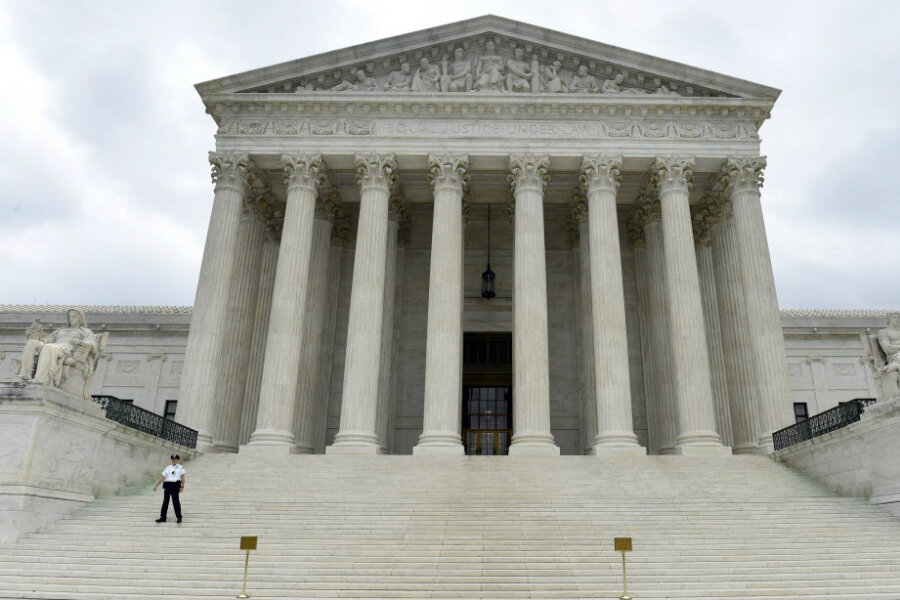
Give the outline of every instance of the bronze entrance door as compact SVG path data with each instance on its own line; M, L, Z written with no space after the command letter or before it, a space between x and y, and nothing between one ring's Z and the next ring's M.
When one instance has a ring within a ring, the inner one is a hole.
M461 430L466 455L506 455L512 438L513 425L512 372L512 341L510 333L492 333L488 334L465 334L464 341L463 395L462 402L462 423Z

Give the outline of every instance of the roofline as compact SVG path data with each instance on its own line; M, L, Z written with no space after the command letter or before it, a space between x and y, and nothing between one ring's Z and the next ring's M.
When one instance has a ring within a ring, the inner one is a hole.
M196 84L195 89L202 98L209 94L235 92L239 90L278 82L296 75L297 70L313 71L379 59L380 57L396 54L398 44L411 47L426 46L457 37L467 37L496 31L531 41L537 45L550 45L575 53L587 53L584 47L592 47L594 52L602 53L625 67L644 71L664 77L686 79L702 85L720 89L724 86L735 93L777 100L782 90L723 74L660 58L581 37L489 14L482 16L377 40L238 73Z

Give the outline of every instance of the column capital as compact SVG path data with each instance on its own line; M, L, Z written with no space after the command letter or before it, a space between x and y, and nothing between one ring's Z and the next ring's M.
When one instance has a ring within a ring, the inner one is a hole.
M645 236L645 228L647 224L655 222L660 222L662 218L660 202L656 195L648 192L640 192L636 200L635 212L629 222L629 235L633 244L643 247Z
M346 217L344 213L343 208L339 206L333 224L331 235L331 246L344 246L349 240L351 227L349 217Z
M622 160L621 156L612 156L604 153L600 155L584 156L581 163L579 180L585 192L589 193L596 189L604 189L615 193L619 185L621 174Z
M731 201L723 194L715 192L707 192L701 199L697 206L695 214L695 220L703 220L710 229L724 222L732 216L732 208Z
M763 172L767 163L765 156L744 156L742 157L728 157L722 166L719 175L719 180L723 188L730 193L750 189L757 190L762 187L764 179Z
M253 188L244 203L254 215L255 214L266 226L266 235L271 239L279 240L283 224L284 212L284 203L280 201L268 185L264 187Z
M289 190L303 188L310 189L316 193L326 180L325 164L320 154L302 153L297 153L292 155L282 155L281 161L284 166L285 176L285 182Z
M258 170L248 154L236 153L223 153L210 151L208 160L211 166L211 179L217 190L223 186L233 187L244 193L259 176Z
M394 153L370 153L368 154L356 155L355 160L358 181L361 188L373 186L390 190L397 186L399 175L399 169Z
M468 182L468 155L460 154L443 153L428 155L429 169L428 180L432 185L435 191L441 188L450 188L456 190L465 190Z
M673 190L682 190L686 192L692 184L693 176L694 158L679 156L670 156L666 157L658 157L652 169L651 184L662 192Z
M509 172L508 178L514 195L518 190L527 189L532 189L543 192L549 180L549 155L524 154L510 155L509 160Z

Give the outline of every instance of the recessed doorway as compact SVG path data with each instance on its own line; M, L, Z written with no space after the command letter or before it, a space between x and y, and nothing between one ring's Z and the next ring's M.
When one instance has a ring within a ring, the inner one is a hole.
M467 333L464 337L462 419L461 430L466 455L507 455L513 431L512 356L512 337L510 333Z

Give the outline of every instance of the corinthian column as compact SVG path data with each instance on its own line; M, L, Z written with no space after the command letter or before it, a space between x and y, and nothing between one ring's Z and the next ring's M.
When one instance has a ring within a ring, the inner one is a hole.
M644 194L637 202L637 208L633 221L635 227L641 227L645 246L642 259L646 289L647 334L650 382L647 392L648 402L648 413L654 416L651 432L654 436L654 444L659 454L670 454L674 452L677 432L677 410L674 380L674 359L672 351L666 269L666 261L663 238L660 201Z
M760 190L763 180L762 172L766 164L765 157L739 157L728 159L723 166L723 179L732 203L749 333L749 343L754 354L755 378L758 387L759 445L761 450L768 452L773 450L772 432L793 423L790 407L791 390L788 384L783 334L760 200Z
M633 430L624 293L616 201L622 158L601 155L583 158L580 178L588 202L590 262L590 274L595 392L597 404L597 434L592 448L595 454L623 453L646 454L638 443Z
M383 323L381 340L379 371L376 431L382 453L390 454L391 417L393 406L393 398L391 383L394 370L394 344L395 303L397 280L397 262L400 225L408 220L404 205L403 195L395 190L389 209L389 216L386 241L385 276L383 311Z
M543 192L548 180L549 157L526 154L510 156L510 180L515 204L514 277L514 309L513 340L515 409L514 416L514 433L508 454L540 454L559 455L559 450L550 431L548 330L545 247L543 217Z
M323 162L319 154L298 154L291 156L282 156L288 188L281 245L275 277L256 425L246 449L254 446L276 448L283 452L294 452L295 438L293 431L301 350L303 346L303 331L311 257L315 205L319 187L325 179Z
M426 363L423 430L413 454L464 454L460 433L460 414L461 402L463 285L462 280L463 241L462 200L467 179L468 157L464 155L446 155L429 155L430 174L429 179L434 189L434 210L432 236L426 350Z
M220 359L223 340L229 328L227 313L230 284L235 258L235 247L243 202L253 175L254 166L247 155L209 152L209 160L212 166L212 179L215 186L215 194L196 294L179 396L183 408L179 420L198 430L198 449L209 449L213 443L213 432L212 416L215 410L215 388L221 365Z
M312 243L305 312L303 318L303 344L300 355L300 364L298 380L294 430L296 434L296 450L300 453L314 453L316 429L323 425L316 420L318 404L327 401L318 395L321 388L318 382L324 375L320 372L323 347L324 327L328 308L329 272L330 249L333 223L337 213L340 198L331 186L325 186L317 200L313 226Z
M582 452L588 455L593 449L593 442L597 432L597 408L594 366L592 306L591 297L591 266L589 241L590 236L587 201L583 196L578 196L572 209L572 217L577 227L579 271L579 290L578 303L579 325L576 332L580 338L580 349L583 393L582 425L583 435Z
M266 238L263 244L263 254L257 281L257 296L255 312L253 318L252 335L249 362L247 373L241 419L240 445L246 444L255 428L264 359L266 340L277 261L280 244L280 238L284 215L275 212L274 206L265 214L266 222Z
M265 221L257 214L256 205L270 203L274 197L268 189L256 189L251 196L241 218L227 311L229 321L232 325L231 335L224 341L221 361L222 367L216 390L219 407L216 413L216 427L214 445L218 451L238 452L242 409L253 332L252 328L257 297L258 277L265 233Z
M343 388L340 428L333 444L327 448L326 453L360 453L377 454L381 452L376 432L381 339L384 317L383 312L389 205L391 190L396 185L398 168L393 154L370 154L356 157L357 174L360 185L360 209L351 294Z
M728 453L715 429L715 409L712 397L708 354L706 345L703 315L688 199L688 193L692 180L693 159L671 158L658 159L654 167L654 182L658 184L662 215L672 348L676 402L678 411L678 435L676 439L676 453Z
M732 426L732 446L734 454L756 452L758 448L757 425L758 390L754 381L755 373L753 351L748 341L749 335L735 230L731 214L731 203L726 199L721 197L705 203L702 208L708 215L713 254L719 317L723 347L723 352Z
M708 353L710 364L711 386L715 408L716 430L720 435L724 444L730 446L733 439L723 348L718 310L718 302L710 234L709 230L711 223L705 210L701 207L693 222L696 254Z

